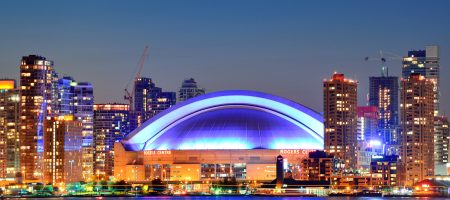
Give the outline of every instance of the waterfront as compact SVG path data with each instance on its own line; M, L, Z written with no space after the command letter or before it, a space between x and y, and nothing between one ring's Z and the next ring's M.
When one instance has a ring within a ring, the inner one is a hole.
M251 200L255 199L288 200L368 200L391 199L397 199L408 200L410 199L419 200L423 199L430 200L446 199L447 198L433 197L272 197L250 196L150 196L148 197L101 197L103 198L95 197L63 197L41 198L25 198L28 199L37 199L60 200L73 200L77 199L90 200L96 200L100 199L104 200L127 199L134 199L138 200L143 199L153 199L176 200L215 200L219 199L228 200ZM26 199L24 198L10 198L13 199Z

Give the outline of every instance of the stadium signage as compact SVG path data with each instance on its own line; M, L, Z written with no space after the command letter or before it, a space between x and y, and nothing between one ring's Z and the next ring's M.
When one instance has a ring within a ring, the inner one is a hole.
M148 156L151 155L171 155L171 151L169 150L145 150L144 153L144 155Z
M296 149L292 150L284 149L282 150L280 150L280 154L283 155L308 155L308 153L314 151L312 150L302 150Z

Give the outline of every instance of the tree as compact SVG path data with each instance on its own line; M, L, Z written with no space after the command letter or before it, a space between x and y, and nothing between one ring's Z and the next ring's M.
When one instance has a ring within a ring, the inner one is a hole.
M108 190L108 185L107 181L104 181L104 180L100 182L102 192L103 191Z
M229 191L235 193L239 190L239 186L237 181L235 177L224 177L219 183L219 184L212 188L216 191Z
M151 187L154 192L156 192L160 193L165 191L167 187L166 183L165 183L160 179L155 179L151 181Z
M131 189L131 185L124 181L125 180L121 180L117 182L115 182L113 186L114 186L113 190L115 191L122 192L126 192L130 190Z

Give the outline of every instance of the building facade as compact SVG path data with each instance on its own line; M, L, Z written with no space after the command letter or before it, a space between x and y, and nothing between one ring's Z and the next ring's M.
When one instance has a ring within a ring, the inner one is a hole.
M333 154L344 162L344 167L348 169L356 168L357 125L357 82L345 78L344 74L337 74L335 73L330 80L326 80L323 82L324 102L324 117L325 135L324 140L326 152Z
M77 82L72 84L71 88L73 95L73 112L74 120L82 123L82 134L83 138L82 143L83 158L82 165L83 171L82 173L85 180L90 180L94 174L94 168L93 170L94 162L94 131L93 133L94 125L94 103L93 84L86 82Z
M161 88L157 87L153 87L155 88L152 88L151 92L148 96L148 101L147 105L148 107L147 109L149 113L149 116L153 117L154 116L167 109L176 104L176 93L174 92L163 92Z
M393 155L389 156L374 156L370 164L371 185L375 188L378 189L391 189L391 188L399 185L398 178L398 156L396 155Z
M52 114L54 108L53 106L56 99L54 99L54 93L55 73L53 67L53 62L41 56L31 55L22 57L20 68L20 129L19 133L20 149L20 154L21 172L25 180L43 180L43 146L44 138L43 140L44 130L43 126L47 115Z
M439 115L440 89L440 66L439 47L435 45L425 46L425 50L418 50L408 51L408 55L403 58L402 78L406 79L412 74L419 74L430 80L434 84L433 88L434 96L433 94L434 100L434 117Z
M130 131L134 130L135 128L140 127L143 123L159 113L172 106L176 103L176 92L163 92L161 88L155 86L155 83L153 83L151 78L141 77L135 81L135 89L134 94L133 105L134 109L130 111Z
M67 116L53 117L48 117L45 122L44 145L44 173L43 180L45 184L51 184L55 186L61 186L65 183L75 182L83 180L82 173L82 152L81 148L82 140L82 122L74 121L72 115L65 115Z
M55 111L56 115L61 116L69 115L73 115L74 109L74 105L73 98L74 96L72 86L77 83L75 81L72 77L66 77L65 77L58 79L58 81L56 85L57 87L57 105Z
M95 149L94 158L94 176L99 180L108 180L113 175L114 161L114 143L122 139L129 131L129 106L125 104L94 104L94 145Z
M119 180L136 181L149 181L158 178L168 181L217 181L233 177L239 180L274 180L276 176L276 159L279 155L283 156L284 169L292 172L293 177L301 178L301 161L307 158L310 151L323 149L323 130L322 116L316 112L299 104L283 98L263 93L239 90L241 91L223 91L202 95L177 104L156 117L149 120L144 125L128 134L124 139L114 145L114 177Z
M401 79L401 102L400 106L401 112L401 127L402 127L400 151L400 161L403 167L402 174L402 183L407 186L411 186L420 181L430 176L434 175L434 103L434 94L433 90L434 84L433 80L425 78L425 77L419 74L412 74L406 79Z
M369 105L377 107L379 116L378 121L378 133L383 144L392 145L397 145L399 140L399 122L398 118L399 114L399 94L398 96L399 88L399 82L398 77L390 76L388 74L384 74L379 77L370 77L369 80L370 87L369 92Z
M183 81L180 89L179 92L178 102L181 102L186 100L206 93L204 88L199 88L194 78L189 78L191 79L186 79Z
M330 181L333 174L336 169L335 162L335 160L332 155L328 155L323 151L314 151L309 153L308 158L302 160L301 169L301 175L300 179L302 180L317 181Z
M380 136L378 132L378 118L379 120L378 108L374 106L358 106L357 108L358 122L358 141L366 141L368 142L372 140L380 141L381 143L381 139Z
M149 119L151 116L147 106L151 101L148 97L152 91L155 87L155 84L153 83L151 78L141 77L135 81L134 104L134 111L139 114L139 115L141 119L139 125L143 122Z
M438 116L434 118L434 155L435 171L435 175L447 175L447 164L449 161L449 139L450 135L449 130L449 125L448 118L445 116Z
M19 135L19 102L20 100L19 95L19 91L17 90L15 80L7 79L1 79L0 82L0 179L11 178L15 177L16 173L20 172Z
M357 151L357 167L360 173L362 174L366 174L371 171L370 170L370 164L372 160L373 157L376 156L383 155L384 153L384 145L378 141L376 140L372 140L370 141L360 141L358 142Z

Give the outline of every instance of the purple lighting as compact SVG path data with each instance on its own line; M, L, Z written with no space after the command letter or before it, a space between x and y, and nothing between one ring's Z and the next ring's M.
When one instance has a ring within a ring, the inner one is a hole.
M178 104L156 116L128 135L122 142L128 150L176 150L199 149L323 149L323 129L322 116L308 108L286 99L263 93L250 91L223 91L203 95Z

